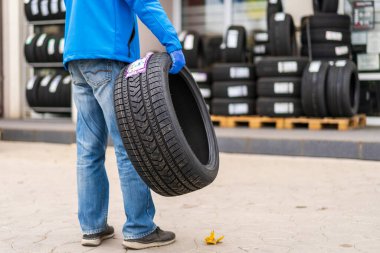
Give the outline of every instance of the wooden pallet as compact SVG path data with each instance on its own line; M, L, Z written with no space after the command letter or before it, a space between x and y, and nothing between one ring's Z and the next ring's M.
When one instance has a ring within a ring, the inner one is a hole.
M311 130L319 130L330 127L336 128L341 131L349 130L350 129L361 128L366 126L366 115L358 115L351 118L308 118L304 117L296 118L277 118L254 116L211 116L211 119L214 125L224 128L234 128L240 126L246 126L253 129L261 128L269 126L275 127L277 129L294 129L300 127L305 127Z
M351 118L307 118L303 117L297 118L284 118L284 129L293 129L299 127L306 127L310 130L320 130L326 128L335 128L341 131L345 131L351 129L362 128L366 126L366 115L357 115Z
M261 116L211 116L212 121L214 125L225 128L234 128L240 126L246 126L254 129L261 128L265 126L272 126L276 128L277 129L283 129L284 127L284 119L282 118L260 117Z

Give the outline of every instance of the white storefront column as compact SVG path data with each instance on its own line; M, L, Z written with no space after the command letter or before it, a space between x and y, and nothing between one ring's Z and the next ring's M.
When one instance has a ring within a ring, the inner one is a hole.
M23 90L24 85L22 85L26 76L23 70L25 70L25 65L23 57L23 53L24 29L25 29L23 13L23 1L6 0L8 1L3 1L3 18L2 22L3 30L3 60L4 66L3 70L4 74L4 118L21 118L23 113L24 100L22 95L26 96Z

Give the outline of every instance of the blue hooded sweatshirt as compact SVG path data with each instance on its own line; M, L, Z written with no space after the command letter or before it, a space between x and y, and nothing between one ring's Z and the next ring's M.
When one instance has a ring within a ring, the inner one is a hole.
M176 32L159 1L160 0L65 0L66 8L66 21L65 34L64 57L64 64L67 68L67 63L74 60L87 59L107 59L116 60L124 62L132 62L140 58L140 52L136 14L140 19L154 34L166 49L168 53L182 49L181 45Z

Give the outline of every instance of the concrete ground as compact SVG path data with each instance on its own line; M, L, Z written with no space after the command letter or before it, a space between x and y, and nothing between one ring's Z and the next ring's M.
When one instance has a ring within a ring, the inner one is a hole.
M176 231L178 241L171 246L141 251L149 253L231 252L290 253L380 252L380 163L348 160L232 155L222 154L220 173L216 181L206 189L184 196L173 198L166 198L154 195L157 210L156 221L163 229ZM113 150L109 149L107 164L111 190L109 221L116 229L116 237L97 248L85 248L79 245L81 236L76 216L75 145L62 145L0 142L0 252L40 253L93 252L125 252L121 246L122 240L121 228L124 221L122 202ZM219 234L225 236L224 243L214 246L206 246L202 239L214 229Z

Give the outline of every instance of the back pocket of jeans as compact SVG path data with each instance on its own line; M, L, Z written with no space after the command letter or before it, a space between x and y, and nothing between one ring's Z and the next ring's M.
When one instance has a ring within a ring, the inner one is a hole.
M79 66L84 78L89 85L96 87L103 85L111 81L112 77L112 62L109 60L83 60L79 62Z

